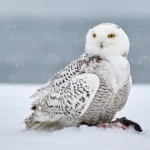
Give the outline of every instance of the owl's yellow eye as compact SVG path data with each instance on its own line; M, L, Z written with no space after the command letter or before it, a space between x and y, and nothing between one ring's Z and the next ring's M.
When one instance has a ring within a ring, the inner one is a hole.
M106 37L110 38L114 38L115 36L115 34L110 34Z
M95 39L97 35L94 33L93 36Z

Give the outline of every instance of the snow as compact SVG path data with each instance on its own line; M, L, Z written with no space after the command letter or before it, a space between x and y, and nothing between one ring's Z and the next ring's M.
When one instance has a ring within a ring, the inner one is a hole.
M28 98L35 90L35 89L41 85L2 85L1 83L0 88L1 93L0 96L0 119L1 117L0 126L0 150L150 150L150 116L149 118L150 110L150 85L134 85L128 102L124 109L117 115L120 117L126 116L129 119L131 119L139 123L146 132L143 134L138 134L130 131L126 131L119 129L100 129L95 127L91 127L83 126L79 128L72 127L50 133L46 132L28 131L21 131L25 126L21 123L28 114L30 113L29 108L32 101Z

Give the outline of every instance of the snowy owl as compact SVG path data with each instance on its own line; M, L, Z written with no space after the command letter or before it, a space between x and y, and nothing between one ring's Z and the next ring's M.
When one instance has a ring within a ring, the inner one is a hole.
M117 112L121 110L125 105L127 101L130 91L132 84L132 79L130 73L130 65L127 59L128 54L130 45L128 37L121 27L112 23L103 23L94 27L88 31L86 38L85 48L84 52L79 59L73 61L63 69L54 75L45 85L40 88L31 96L34 100L31 107L33 113L25 119L26 129L40 129L46 126L58 125L61 127L77 126L78 125L84 123L91 126L98 125L104 123L111 123L112 120Z

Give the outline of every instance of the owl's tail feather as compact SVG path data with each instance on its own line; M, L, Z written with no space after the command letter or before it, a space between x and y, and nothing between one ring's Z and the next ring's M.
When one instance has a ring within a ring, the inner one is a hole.
M26 125L25 129L28 130L47 130L54 131L62 128L60 124L58 123L60 122L40 122L35 120L34 118L34 114L33 113L27 117L24 122L25 122L25 127Z

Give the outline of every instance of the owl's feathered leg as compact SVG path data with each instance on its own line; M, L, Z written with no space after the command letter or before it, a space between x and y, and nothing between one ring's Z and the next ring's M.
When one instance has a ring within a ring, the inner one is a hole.
M99 125L96 123L90 124L86 122L80 122L78 125L79 128L80 126L85 125L89 127L94 127Z
M77 125L79 127L82 125L86 125L90 127L93 125L89 125L89 124L85 122L82 122Z

